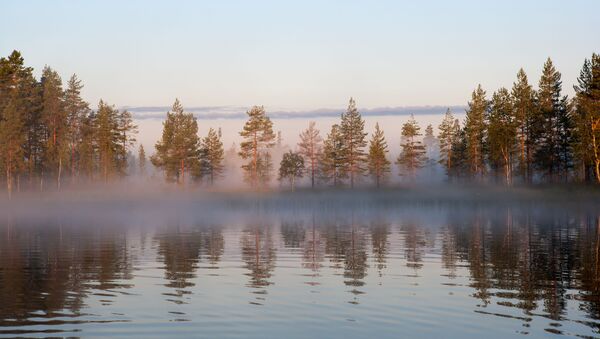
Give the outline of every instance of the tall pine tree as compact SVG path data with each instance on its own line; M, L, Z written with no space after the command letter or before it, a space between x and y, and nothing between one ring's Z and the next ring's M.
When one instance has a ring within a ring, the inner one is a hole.
M538 168L546 179L551 182L562 180L566 182L569 169L572 167L572 118L570 112L570 108L567 101L567 96L563 97L561 93L562 87L561 75L555 68L550 58L548 58L544 65L537 95L538 101L539 116L536 140L538 144L535 155L535 160Z
M440 125L438 126L439 132L438 139L439 137L440 156L439 162L444 168L446 173L450 178L450 173L454 160L454 155L452 151L452 147L456 141L459 131L460 127L458 124L449 108L448 108Z
M402 150L396 161L400 171L399 174L405 177L411 182L415 181L418 170L423 167L426 160L426 150L424 144L417 138L421 135L420 128L412 114L410 118L402 127L402 139L401 146Z
M194 173L197 169L199 165L200 141L198 135L198 127L196 119L192 113L186 113L178 99L176 99L172 107L171 111L167 112L167 117L163 124L162 138L155 145L156 153L151 157L151 161L154 166L163 170L167 181L184 184L186 173Z
M67 114L65 109L63 100L64 96L62 88L62 80L56 71L47 66L43 70L41 79L42 91L42 121L44 124L46 133L45 138L46 142L43 168L47 174L51 174L56 178L57 188L60 189L61 182L62 166L64 159L67 156L68 146Z
M586 59L578 78L578 85L574 86L576 92L574 122L575 126L574 147L575 155L585 181L590 183L594 177L595 181L600 184L600 55L594 53L590 59Z
M279 180L282 181L287 179L290 183L291 191L294 192L295 190L295 183L297 178L301 178L303 175L305 170L304 159L301 154L291 151L284 153L280 163L279 174Z
M32 74L32 68L25 67L23 58L19 52L14 51L6 58L0 58L0 169L5 176L9 198L11 197L15 182L19 188L20 177L26 165L25 160L27 148L27 121L32 112L37 112L36 99L37 90L35 79Z
M317 128L316 129L314 120L309 122L309 127L300 134L300 141L298 144L300 154L303 156L307 171L311 180L311 187L314 188L319 164L318 162L322 152L322 139Z
M520 69L517 75L517 80L513 85L512 90L514 117L515 115L515 125L518 142L518 173L524 183L531 183L533 172L533 156L535 147L534 132L534 124L536 120L536 114L534 98L534 92L531 85L529 85L527 76L523 69Z
M275 136L270 118L267 116L263 106L254 106L247 112L248 118L240 134L245 139L240 145L239 157L249 162L241 166L244 172L245 180L254 188L260 189L264 184L268 183L272 166L271 156L269 151L274 145Z
M469 165L469 169L471 176L479 180L482 178L485 172L485 164L484 160L485 150L485 134L486 130L485 115L487 111L488 105L486 98L486 93L482 88L480 84L473 92L471 100L468 104L468 108L466 112L465 128L467 152L467 157Z
M488 158L492 168L497 173L502 173L506 185L512 185L512 175L513 159L516 143L516 128L514 112L513 109L514 105L509 91L505 88L501 88L493 94L489 109L488 122L487 142L488 148Z
M85 120L89 114L90 109L88 103L81 98L81 92L83 85L74 73L69 80L64 95L64 107L67 118L67 133L69 158L71 182L75 183L78 174L81 155L81 149L83 141L83 131Z
M350 98L349 104L346 112L342 114L341 121L341 133L344 140L346 166L348 175L350 179L350 187L354 187L355 182L364 174L366 161L364 148L367 144L366 137L367 133L364 132L364 122L357 108L354 99Z
M343 145L345 141L341 132L341 128L337 123L331 126L331 130L324 142L323 150L320 165L320 173L322 180L328 183L332 183L334 187L340 185L343 179L347 177L348 169L348 163L346 160L346 152L347 148Z
M388 147L387 143L385 139L384 133L380 128L378 123L376 123L375 130L370 141L368 157L368 166L369 172L375 183L377 188L379 188L381 183L385 180L390 171L390 161L387 159Z
M218 133L212 128L210 128L207 136L202 139L201 148L201 160L202 176L207 176L210 185L212 186L216 180L222 176L224 169L223 161L224 159L224 151L223 144Z

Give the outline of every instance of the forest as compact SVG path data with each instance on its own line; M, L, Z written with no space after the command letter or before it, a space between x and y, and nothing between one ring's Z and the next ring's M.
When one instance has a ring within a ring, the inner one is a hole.
M24 191L58 191L92 183L126 182L124 178L134 176L180 186L210 189L227 180L227 166L234 163L239 166L249 189L261 191L272 189L274 180L280 181L282 189L293 190L297 187L382 187L399 186L390 181L392 163L397 167L403 184L413 184L420 171L436 163L444 169L446 181L452 183L494 184L508 186L524 186L542 184L600 184L600 55L594 54L584 61L571 98L563 94L561 75L548 57L535 89L523 69L519 70L512 88L500 88L490 94L477 84L467 107L465 120L460 122L448 108L440 125L422 127L412 115L401 127L400 154L390 154L383 129L377 124L370 136L354 99L350 98L346 111L341 113L340 120L324 132L318 131L314 121L307 122L307 128L299 132L300 142L281 154L279 163L274 163L273 150L281 142L281 135L275 133L272 122L263 106L254 106L247 110L247 120L239 132L242 142L226 152L221 139L221 130L211 128L205 136L199 136L197 118L176 99L164 121L162 134L150 156L136 141L137 128L131 113L101 100L95 109L81 97L82 81L74 74L65 84L55 70L46 66L37 80L31 67L27 67L20 52L14 50L9 56L0 58L0 166L4 189L9 199L16 193Z

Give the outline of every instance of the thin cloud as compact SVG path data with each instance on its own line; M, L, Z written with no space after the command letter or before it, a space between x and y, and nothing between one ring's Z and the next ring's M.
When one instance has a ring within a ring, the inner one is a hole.
M404 107L384 107L369 109L360 109L362 116L406 116L411 114L417 115L442 114L449 108L455 113L461 113L465 111L466 106L408 106ZM229 119L242 119L246 117L247 107L235 106L208 106L204 107L193 107L185 108L186 111L193 113L196 118L202 120ZM269 111L268 114L272 119L305 119L316 118L339 117L344 109L315 109L317 110L299 111ZM135 119L141 120L164 119L167 112L171 107L151 106L149 107L123 107L132 113Z

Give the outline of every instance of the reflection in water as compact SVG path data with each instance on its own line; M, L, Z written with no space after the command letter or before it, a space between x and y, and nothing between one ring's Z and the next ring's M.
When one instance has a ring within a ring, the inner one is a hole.
M547 333L588 336L600 336L600 217L593 213L526 212L509 208L492 211L476 210L469 212L447 211L440 220L420 219L417 214L394 219L380 215L367 218L313 214L306 218L285 216L281 218L256 217L238 225L176 224L170 227L90 227L61 223L34 225L12 222L4 224L0 238L0 335L50 335L63 332L102 335L93 323L130 322L132 331L142 330L146 317L168 322L160 305L136 306L135 301L150 303L160 302L183 308L171 313L184 315L193 328L207 328L218 323L208 313L226 314L246 329L249 336L261 336L244 322L245 317L262 314L260 309L271 310L255 320L269 328L269 317L287 317L310 328L312 314L334 323L344 313L360 311L366 328L401 335L399 327L388 324L413 324L424 318L438 319L441 306L448 321L436 334L454 333L451 322L481 323L498 324L510 330L497 337L518 333L542 336ZM266 306L248 309L248 286L253 294L250 304ZM214 328L224 335L231 328Z
M385 220L380 220L375 220L370 223L370 228L372 244L372 251L376 265L379 276L383 274L384 269L386 269L386 258L389 252L388 248L389 244L388 239L390 224Z
M261 221L253 222L244 229L241 241L242 258L245 263L245 267L249 272L245 274L251 278L247 286L256 290L251 293L257 294L256 301L252 301L251 304L262 305L265 299L267 292L266 287L272 284L270 279L275 266L276 253L272 237L272 231L270 226Z
M426 237L425 230L417 225L417 221L409 220L401 224L400 230L404 237L404 243L407 262L407 266L411 267L415 269L415 276L418 272L418 269L423 266L422 262L426 244Z
M314 215L313 213L310 229L304 237L305 240L303 246L304 249L303 254L303 266L311 270L312 272L311 277L314 278L320 277L318 273L322 266L322 263L324 259L324 251L322 237L320 230L317 228ZM316 281L312 281L308 284L319 284Z
M188 289L196 285L192 281L196 276L195 272L199 261L203 239L202 233L195 229L188 231L181 231L180 227L175 227L175 229L165 233L157 234L156 239L158 246L158 250L159 260L164 263L165 278L169 281L165 286L172 288L175 292L164 293L164 295L178 299L167 299L177 304L183 304L187 303L184 299L185 295L193 293Z
M88 229L75 231L60 225L47 224L40 228L8 223L5 232L0 241L0 326L29 326L43 324L50 322L56 325L80 323L69 319L83 315L80 311L86 307L85 299L94 297L102 305L109 305L123 293L121 289L127 289L133 286L129 281L132 277L131 253L127 251L126 234L118 231L105 232ZM11 334L19 334L23 330L5 330L0 333ZM39 330L30 330L23 333L37 333ZM105 319L101 322L118 321ZM97 320L88 320L88 322L100 322Z

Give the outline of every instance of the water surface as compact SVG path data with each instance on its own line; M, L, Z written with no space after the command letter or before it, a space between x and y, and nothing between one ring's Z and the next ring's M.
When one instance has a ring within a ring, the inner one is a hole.
M7 218L0 226L0 337L102 337L106 336L163 337L360 337L364 338L433 337L487 338L569 336L600 337L600 221L598 213L544 208L534 210L510 207L458 209L445 206L356 214L351 211L284 213L253 213L216 218L136 218L99 224L91 219L32 221Z

